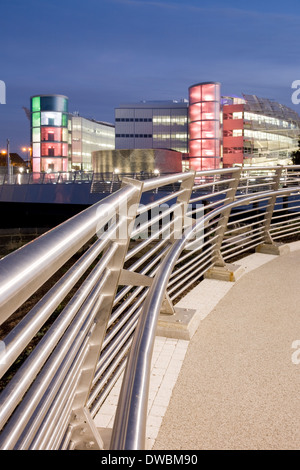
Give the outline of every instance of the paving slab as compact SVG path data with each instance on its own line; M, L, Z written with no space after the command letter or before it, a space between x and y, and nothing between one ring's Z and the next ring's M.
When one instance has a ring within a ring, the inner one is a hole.
M258 253L249 256L238 262L244 269L244 275L235 283L206 279L180 302L180 308L198 308L198 325L189 343L179 375L153 447L156 450L199 450L203 449L230 450L279 450L284 449L291 450L300 448L299 403L300 376L300 342L300 242L290 244L290 252L285 252L280 256Z

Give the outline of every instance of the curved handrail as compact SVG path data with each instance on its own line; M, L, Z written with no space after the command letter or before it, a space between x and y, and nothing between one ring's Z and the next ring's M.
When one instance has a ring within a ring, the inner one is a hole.
M299 167L276 167L243 169L231 168L163 175L141 181L122 177L122 188L29 244L0 260L0 323L22 305L54 272L59 279L30 309L5 338L5 363L0 354L0 374L4 374L37 335L38 343L14 376L10 378L0 397L0 448L41 449L79 449L93 441L96 448L102 448L98 431L90 423L102 407L110 391L128 364L111 442L112 448L144 448L149 371L158 312L166 295L168 312L174 301L201 278L206 271L215 265L220 265L245 251L288 235L298 233L300 228ZM53 312L55 320L43 337L42 331ZM119 206L127 200L126 212ZM84 432L78 434L78 428L84 428ZM60 269L67 258L69 263Z
M155 337L158 318L170 276L178 258L183 250L186 244L193 236L199 227L204 225L217 216L230 209L261 199L262 194L254 194L226 205L212 211L186 231L181 238L172 245L169 252L162 262L151 287L141 313L128 360L123 381L110 445L112 450L140 450L144 448L145 443L149 380L151 360ZM264 197L281 196L299 193L299 190L285 189L263 193Z

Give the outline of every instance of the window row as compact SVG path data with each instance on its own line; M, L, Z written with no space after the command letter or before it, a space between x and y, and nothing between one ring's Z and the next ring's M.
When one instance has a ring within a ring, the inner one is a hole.
M57 126L68 127L68 118L67 114L63 114L58 112L36 112L32 113L32 127L49 126Z
M116 138L152 138L152 134L116 134Z
M118 122L152 122L152 118L116 118L115 121Z
M172 124L183 125L187 124L187 116L155 116L157 117L153 117L153 124Z
M67 157L68 155L68 144L54 143L50 145L48 144L33 143L33 157L47 156L56 157L60 157L62 156Z
M54 127L45 127L39 128L33 128L32 131L32 141L34 142L47 141L56 142L54 141L61 142L59 141L68 142L69 138L68 129L59 127L58 128Z

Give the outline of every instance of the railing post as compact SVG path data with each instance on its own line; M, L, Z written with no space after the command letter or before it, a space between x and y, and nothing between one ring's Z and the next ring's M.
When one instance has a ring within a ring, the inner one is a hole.
M216 260L213 267L209 269L205 274L206 278L218 279L222 280L235 281L241 273L241 267L230 264L226 264L222 256L221 252L221 248L223 241L224 235L226 231L228 222L231 212L231 208L227 208L229 209L225 210L219 220L216 230L218 236L215 245L213 256ZM233 169L233 181L230 182L228 190L226 196L226 204L229 204L235 200L237 189L239 185L242 168Z
M86 357L82 368L82 372L77 385L77 390L72 409L72 417L69 426L69 433L71 433L70 444L70 448L78 450L91 449L103 449L103 443L100 435L94 424L87 406L87 403L91 388L97 364L101 350L113 304L128 247L130 240L130 236L140 199L143 185L140 181L126 179L126 184L130 184L136 188L133 197L127 201L126 213L126 217L122 214L118 214L120 218L124 217L123 227L120 228L119 237L113 241L117 246L115 253L108 265L107 269L110 273L102 291L103 301L99 310L95 318L95 324L89 340L89 351ZM127 234L126 238L121 237L125 233Z
M275 254L277 255L285 253L289 251L289 246L275 243L271 236L270 231L271 223L275 205L277 196L274 195L269 198L264 220L263 225L263 243L256 248L256 252L270 254ZM280 188L280 181L283 171L283 167L279 167L275 169L274 184L273 190L276 191Z
M177 239L182 237L186 228L186 223L188 228L192 220L186 218L186 216L194 185L196 173L196 171L192 171L194 172L190 172L189 176L181 181L180 187L179 191L184 191L177 197L173 223L170 230L174 229L170 239L171 247ZM166 314L173 315L175 311L171 300L166 292L165 298L162 304L161 311L162 314Z

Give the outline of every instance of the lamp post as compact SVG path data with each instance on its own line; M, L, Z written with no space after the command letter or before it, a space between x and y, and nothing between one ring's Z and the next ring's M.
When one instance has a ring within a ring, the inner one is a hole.
M11 140L7 139L7 172L9 176L10 174L10 141Z
M11 179L11 173L10 156L10 141L11 140L7 139L7 148L6 150L2 150L1 153L2 155L6 155L7 163L7 169L8 183L10 183Z
M22 147L22 151L25 152L27 152L27 160L26 165L29 170L31 166L31 154L32 148L30 147Z

